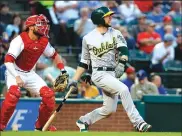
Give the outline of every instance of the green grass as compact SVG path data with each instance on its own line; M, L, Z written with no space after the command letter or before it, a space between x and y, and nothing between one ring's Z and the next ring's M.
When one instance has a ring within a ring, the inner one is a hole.
M64 131L57 132L59 131L55 132L32 132L34 131L30 132L31 131L23 132L12 132L8 131L10 132L1 132L1 136L181 136L181 133L180 132L176 133L178 132L149 132L145 133L133 132L90 132L86 133L74 132L62 132Z

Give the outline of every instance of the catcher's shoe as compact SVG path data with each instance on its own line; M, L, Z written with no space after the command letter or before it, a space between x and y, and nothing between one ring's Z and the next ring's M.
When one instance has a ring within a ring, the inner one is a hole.
M42 131L42 128L35 128L34 131Z
M82 132L88 132L88 129L89 125L85 123L81 122L83 121L77 120L76 124L79 128L81 133Z
M149 130L153 127L151 125L146 123L147 122L143 122L141 123L136 127L135 127L137 131L142 132L146 132L151 131Z
M5 125L0 124L0 131L2 131L7 127Z

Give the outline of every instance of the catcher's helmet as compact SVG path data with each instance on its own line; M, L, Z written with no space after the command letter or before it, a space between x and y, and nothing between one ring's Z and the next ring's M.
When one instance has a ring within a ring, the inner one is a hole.
M49 20L42 14L38 15L35 15L31 16L26 19L25 24L26 29L31 26L35 25L38 29L38 30L37 32L41 35L48 37L50 36L48 36L49 30Z
M114 14L113 10L112 12L108 7L103 6L103 7L98 8L93 11L91 15L91 18L92 22L96 25L105 25L105 22L103 18L106 16Z

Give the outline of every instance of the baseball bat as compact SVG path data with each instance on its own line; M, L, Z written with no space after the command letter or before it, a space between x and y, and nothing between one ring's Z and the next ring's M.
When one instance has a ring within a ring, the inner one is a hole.
M57 114L61 109L66 100L69 96L72 91L73 91L75 87L71 86L69 90L64 98L57 108L50 117L44 126L42 130L42 131L46 131L55 117L56 117Z

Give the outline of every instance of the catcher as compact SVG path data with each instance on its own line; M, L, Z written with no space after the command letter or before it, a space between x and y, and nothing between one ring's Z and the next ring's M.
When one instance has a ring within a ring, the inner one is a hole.
M6 73L7 77L6 83L8 88L8 91L4 101L3 101L1 105L0 126L0 131L2 131L6 128L7 124L13 113L20 97L21 97L21 93L20 89L21 87L25 88L31 92L31 93L42 97L42 101L39 107L39 114L35 124L35 130L41 131L43 126L45 125L55 107L55 91L64 91L64 89L67 85L68 75L64 69L64 65L61 58L55 50L50 44L48 38L49 28L49 21L45 16L41 14L42 15L36 15L28 17L25 23L27 29L10 42L10 46L5 58L5 64L7 69ZM52 58L54 63L60 71L61 73L55 81L54 86L54 90L50 89L42 79L33 71L33 67L34 67L37 61L42 54L48 57Z

